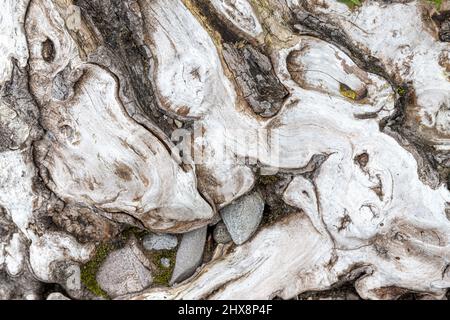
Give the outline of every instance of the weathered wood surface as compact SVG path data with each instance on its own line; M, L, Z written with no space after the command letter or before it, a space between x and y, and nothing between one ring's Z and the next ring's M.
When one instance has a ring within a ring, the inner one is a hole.
M249 299L292 298L306 291L325 290L350 280L363 299L394 299L410 291L441 299L450 285L448 270L450 255L450 193L448 189L450 116L449 45L446 41L447 3L438 12L426 1L365 1L354 9L334 0L233 0L124 0L3 0L0 26L0 265L7 279L16 279L22 288L0 298L39 298L40 282L61 283L72 298L90 298L83 290L67 286L68 270L91 259L100 241L113 241L128 226L164 233L184 233L217 222L220 209L260 186L268 174L285 182L266 186L266 203L283 203L284 215L277 218L273 208L264 214L276 217L260 226L254 237L239 246L218 244L212 254L191 278L173 286L151 286L142 292L120 297L132 299ZM6 280L4 292L12 292Z

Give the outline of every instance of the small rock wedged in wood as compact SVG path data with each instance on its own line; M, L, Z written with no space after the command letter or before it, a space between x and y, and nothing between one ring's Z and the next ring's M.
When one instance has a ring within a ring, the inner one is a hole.
M158 234L152 233L145 236L144 237L143 241L143 245L146 250L170 250L174 248L178 245L178 240L176 236L169 234Z
M244 196L234 202L221 210L221 216L234 242L238 245L242 244L252 236L257 229L260 223L264 209L264 201L259 193L253 193Z
M171 264L171 263L170 259L166 258L161 258L160 262L163 267L165 268L169 268Z
M214 240L218 243L222 243L223 244L232 241L231 235L230 234L227 229L226 225L222 222L219 222L215 227L213 232L213 236Z
M192 275L201 263L206 239L207 229L208 228L204 227L184 234L177 252L176 257L175 267L170 282L170 284L178 283L186 279Z
M152 284L152 276L151 272L143 262L145 256L136 251L139 249L132 243L128 243L124 248L111 252L104 262L101 266L99 271L96 276L97 281L100 287L112 297L116 297L122 295L140 291L144 289ZM149 265L148 261L144 261L148 265Z

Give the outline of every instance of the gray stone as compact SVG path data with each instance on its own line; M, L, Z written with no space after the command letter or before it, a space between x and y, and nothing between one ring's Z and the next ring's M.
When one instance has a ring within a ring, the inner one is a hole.
M264 208L264 201L259 193L251 193L240 198L235 201L221 210L221 215L234 243L238 245L242 244L250 238L257 229L261 221Z
M178 283L188 278L195 272L197 268L202 262L203 253L206 240L207 231L207 227L204 227L184 234L177 252L176 257L175 267L170 282L170 284Z
M166 268L169 268L171 264L171 263L170 259L166 258L162 258L160 261L161 265Z
M55 293L51 293L47 296L46 300L71 300L71 299L62 294L58 292L53 292Z
M231 235L230 234L227 229L226 225L222 222L219 222L214 229L213 233L213 237L216 242L224 244L229 242L232 241Z
M144 255L137 251L137 247L133 244L127 244L124 248L111 252L101 266L96 276L97 281L99 285L109 296L114 297L143 290L147 287L152 284L152 274L142 261Z
M169 250L173 249L177 246L178 242L177 237L173 235L169 234L158 234L152 233L147 235L146 235L143 240L143 245L146 250Z

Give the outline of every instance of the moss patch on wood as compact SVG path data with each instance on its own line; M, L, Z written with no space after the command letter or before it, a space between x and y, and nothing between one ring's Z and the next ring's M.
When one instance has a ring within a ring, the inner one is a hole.
M98 284L96 279L96 275L101 265L107 257L109 253L113 250L113 246L109 244L100 244L97 248L94 257L88 262L81 267L81 281L89 291L93 293L94 295L108 299L111 299L108 295Z
M430 2L434 4L437 10L440 10L441 6L444 1L445 0L427 0Z
M407 91L407 88L403 86L398 86L400 87L397 87L396 91L398 95L402 97L406 95Z
M83 265L81 267L81 281L90 292L99 297L110 299L107 293L103 290L101 288L97 282L96 276L102 264L111 252L125 246L129 239L133 236L141 242L143 238L148 232L148 231L134 227L130 227L126 229L117 237L113 241L106 243L102 243L97 247L93 258Z
M264 185L264 186L276 183L279 179L277 176L271 175L260 175L258 181L259 183Z

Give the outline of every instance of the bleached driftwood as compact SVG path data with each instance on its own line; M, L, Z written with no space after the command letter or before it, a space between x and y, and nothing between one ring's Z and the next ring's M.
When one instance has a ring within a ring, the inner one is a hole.
M237 155L255 157L262 164L287 170L301 169L306 166L313 155L321 154L327 157L311 182L298 175L286 190L285 201L303 210L312 223L309 228L304 225L305 218L291 217L291 224L298 223L297 228L289 228L284 221L262 231L249 243L205 266L190 280L173 289L153 289L137 298L268 298L278 295L284 298L291 298L302 291L326 289L350 272L363 266L367 274L356 282L357 291L365 298L391 298L399 295L407 289L442 295L448 282L446 271L448 261L450 224L445 215L449 194L444 185L434 190L419 179L416 159L390 136L380 131L380 120L390 115L394 109L394 92L386 80L358 68L350 58L336 47L306 36L292 36L291 42L277 44L285 47L273 53L272 57L277 75L291 93L279 114L267 121L249 117L235 105L236 111L216 106L223 121L215 120L212 116L202 119L205 126L227 125L226 119L233 117L232 129L238 126L270 130L275 140L253 140L253 148L237 148ZM275 162L266 152L276 140L280 158ZM297 260L290 255L292 250L315 258ZM225 138L230 145L236 140L246 138L233 136L237 130ZM288 257L285 264L276 264L282 257ZM326 243L319 250L315 246L316 242ZM415 270L428 270L419 276ZM383 19L383 12L372 13ZM390 33L384 25L382 33ZM168 86L161 81L158 86ZM410 13L420 16L415 10Z
M237 30L237 32L241 32L250 39L261 40L260 38L263 34L263 29L250 3L246 0L239 0L235 1L225 0L212 0L211 4L219 16L221 16L224 22Z
M252 190L261 173L282 173L290 178L281 200L297 210L258 231L248 242L236 247L217 245L213 259L198 269L192 277L173 287L152 288L125 298L140 299L292 298L305 291L325 290L351 279L362 298L375 299L395 298L410 290L442 298L450 284L448 269L450 254L449 192L445 184L449 144L448 43L440 42L436 25L422 17L432 15L432 7L419 1L388 4L372 0L352 9L334 0L302 1L262 0L164 1L124 0L113 24L128 24L108 35L100 15L96 20L86 14L102 1L87 9L83 1L47 0L5 1L0 24L0 84L2 92L0 99L0 222L8 232L0 234L0 265L12 278L31 274L40 281L61 283L61 269L90 260L94 250L94 243L80 243L69 233L81 227L77 219L86 215L98 217L89 228L99 228L109 223L130 224L161 232L184 232L208 225L218 209ZM112 50L116 46L140 57L153 90L150 95L163 114L160 118L184 130L171 132L158 129L152 116L137 111L147 100L136 103L129 86L137 72ZM44 221L48 213L70 220L61 231ZM175 149L170 134L184 139ZM23 104L38 112L23 112ZM105 11L112 5L105 0ZM121 29L126 36L114 34Z
M181 232L200 225L212 217L213 212L206 201L197 193L193 167L182 167L171 156L163 144L147 130L129 117L117 95L119 83L113 75L99 66L81 62L75 42L63 27L64 22L51 1L35 1L30 6L27 22L29 45L32 53L30 57L31 89L42 105L41 116L46 135L36 147L42 158L38 160L48 171L46 183L51 190L67 203L80 203L113 213L117 212L131 215L148 228L161 231ZM65 75L74 85L62 100L51 95L57 82ZM44 50L50 50L47 59Z

